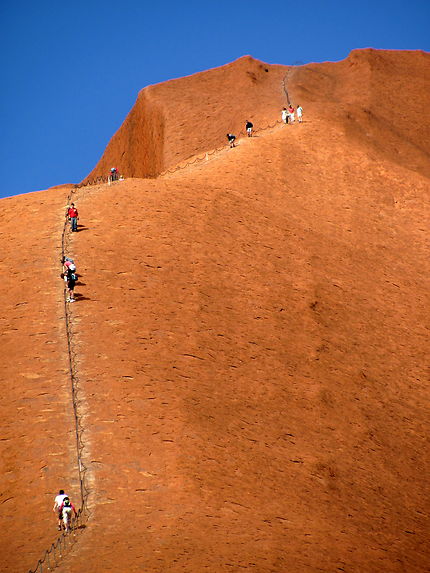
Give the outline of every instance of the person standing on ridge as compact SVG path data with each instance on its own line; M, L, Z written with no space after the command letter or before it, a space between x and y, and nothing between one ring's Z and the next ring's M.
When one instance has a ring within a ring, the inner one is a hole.
M54 513L57 513L58 519L58 530L60 530L61 532L62 526L62 507L64 500L65 499L69 497L65 494L64 490L60 489L62 490L59 490L59 494L55 497L53 509Z
M285 124L288 124L288 110L284 107L281 114L282 120Z
M248 137L252 137L252 133L253 125L250 121L247 120L246 123L246 130Z
M295 110L292 104L290 104L288 108L289 118L291 124L293 124L295 120Z
M302 123L302 120L303 108L298 104L296 109L297 117L299 123Z
M236 136L230 133L228 133L226 137L227 137L228 141L230 144L230 148L236 147L235 146L235 142Z
M77 229L78 225L77 222L79 218L78 214L78 210L75 207L74 203L71 203L70 207L68 207L66 214L66 215L69 219L71 224L71 231L73 232L77 232L78 228Z

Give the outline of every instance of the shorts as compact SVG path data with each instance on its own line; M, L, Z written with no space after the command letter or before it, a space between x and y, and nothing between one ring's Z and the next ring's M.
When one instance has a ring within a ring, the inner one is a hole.
M252 132L252 128L248 127L250 128L247 128L247 133L251 133Z
M69 280L67 283L67 285L68 289L73 291L75 287L76 281L72 280Z

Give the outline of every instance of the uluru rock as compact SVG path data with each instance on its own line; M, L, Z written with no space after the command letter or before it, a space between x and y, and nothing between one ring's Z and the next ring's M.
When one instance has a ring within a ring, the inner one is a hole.
M75 188L72 197L80 212L80 232L65 235L65 250L76 260L80 276L67 339L61 265L64 207L70 198L67 187L1 201L0 254L5 289L0 289L3 358L2 421L1 527L4 571L30 570L55 538L54 495L64 486L79 506L80 493L70 375L69 342L75 370L89 516L57 570L63 572L145 571L149 572L292 571L423 573L430 567L428 543L429 487L427 348L428 336L428 164L428 53L355 51L345 61L297 67L271 66L246 57L224 67L145 89L90 178L116 165L127 177L123 182ZM240 132L248 118L261 131L186 167L186 160L224 145L226 131ZM305 108L302 125L274 124L287 101L284 79L290 101ZM403 119L396 95L415 101ZM179 164L185 168L156 177L161 171Z

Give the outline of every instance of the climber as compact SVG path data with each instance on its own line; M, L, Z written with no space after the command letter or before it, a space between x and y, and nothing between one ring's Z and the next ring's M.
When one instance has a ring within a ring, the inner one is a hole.
M78 226L77 222L79 218L78 214L78 210L75 208L74 203L71 203L70 207L68 207L66 214L66 215L69 219L71 224L71 231L73 232L77 232L78 230Z
M65 494L64 489L60 489L62 490L59 490L59 494L55 497L53 509L54 513L57 513L58 517L58 529L61 530L62 515L62 511L61 509L64 499L69 497Z
M62 517L63 527L68 533L71 529L70 524L71 526L72 511L77 518L77 513L75 508L70 501L68 496L66 496L63 501L60 507L59 511Z
M119 176L118 170L116 167L112 167L110 171L110 177L111 181L115 181L118 180Z
M235 147L235 142L236 136L230 133L228 133L226 137L227 137L229 143L231 148Z

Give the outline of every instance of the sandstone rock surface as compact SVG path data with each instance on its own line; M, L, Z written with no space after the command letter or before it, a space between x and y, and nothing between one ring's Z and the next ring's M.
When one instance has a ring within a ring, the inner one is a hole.
M81 213L81 231L69 237L68 249L77 262L81 277L72 311L73 337L83 401L81 405L88 470L90 521L58 571L76 573L84 571L211 572L249 570L259 572L425 572L430 566L427 536L429 522L428 379L428 157L429 55L417 52L381 52L356 50L344 62L304 66L290 71L287 86L290 99L305 109L304 124L274 127L174 173L148 180L164 169L218 146L227 131L237 131L247 118L261 128L277 119L286 100L281 83L289 69L245 58L225 67L143 90L138 103L92 174L101 174L125 152L125 182L79 188L72 196ZM73 418L71 409L59 258L66 188L2 200L0 240L2 273L8 284L1 294L3 392L1 410L6 440L0 443L6 464L1 476L3 545L6 571L26 571L53 540L52 495L64 485L78 498ZM38 273L36 285L29 280L36 250ZM182 113L166 114L172 100ZM398 100L415 103L403 113ZM153 134L150 147L146 145L148 129ZM232 103L231 77L237 91ZM231 124L222 122L231 109Z

